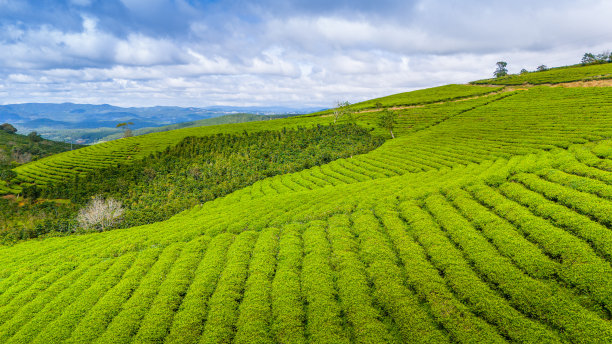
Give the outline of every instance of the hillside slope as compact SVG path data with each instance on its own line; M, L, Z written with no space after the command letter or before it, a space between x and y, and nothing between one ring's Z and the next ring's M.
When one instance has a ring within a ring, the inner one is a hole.
M207 136L215 134L233 134L266 130L279 130L283 128L310 127L319 124L329 124L333 122L333 118L326 113L319 113L314 115L300 116L276 120L181 129L158 133L154 133L107 142L86 147L72 152L56 155L15 169L22 183L43 185L64 180L70 180L77 175L84 175L89 171L128 162L134 159L140 159L176 144L186 137L193 136ZM403 104L408 107L417 104L426 104L455 99L467 98L477 95L484 95L501 89L481 86L451 85L421 91L417 91L385 98L383 106L397 106ZM357 118L357 124L367 127L375 127L377 113L367 113ZM412 120L421 120L420 116L415 118L411 117L405 118L407 126L412 126ZM355 109L368 107L360 103L355 105ZM434 116L441 116L440 110ZM432 118L424 118L428 123Z
M609 231L612 202L610 195L612 173L600 168L612 164L611 159L595 156L593 146L571 146L574 154L561 150L438 171L423 172L375 180L262 197L237 203L219 199L155 225L77 237L49 239L0 249L2 302L0 336L6 343L91 342L228 342L346 342L575 342L608 343L612 338L609 316L612 305L612 238ZM612 149L609 141L596 148L608 152Z
M22 164L48 156L71 150L71 148L77 149L81 147L80 145L74 145L74 147L66 143L47 140L38 137L33 139L25 135L13 133L13 134L0 130L0 170L13 168L16 165ZM5 180L0 179L0 194L4 194L8 192L14 191L7 187Z
M291 117L293 115L262 115L243 113L239 113L235 114L231 114L210 118L162 126L142 128L133 130L133 136L143 135L158 132L162 132L185 128L193 128L207 126L258 121L262 121L281 118ZM121 130L117 130L117 132L102 138L101 141L107 141L119 139L123 137L123 134Z
M520 74L514 74L497 78L480 80L472 82L472 84L510 85L533 84L556 84L579 81L591 81L612 79L612 63L598 64L582 66L580 65L553 68L543 71L531 72Z
M400 134L375 150L304 171L269 178L155 224L100 233L24 242L11 247L0 247L0 343L464 343L611 343L612 339L612 88L557 88L544 86L422 106L398 106ZM289 123L327 123L333 119L323 115L267 122L281 128ZM353 118L360 126L373 127L379 112L361 112Z

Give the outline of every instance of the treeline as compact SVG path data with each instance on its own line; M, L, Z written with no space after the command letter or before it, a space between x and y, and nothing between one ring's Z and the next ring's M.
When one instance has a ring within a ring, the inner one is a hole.
M261 179L279 174L295 172L342 158L367 152L381 145L384 139L372 136L369 130L353 124L344 124L251 133L237 135L223 134L205 137L187 137L178 144L163 151L153 154L147 158L130 163L98 170L84 177L27 192L42 199L68 199L74 204L83 206L96 195L121 201L126 209L120 227L130 227L164 220L181 211L225 195ZM30 230L18 229L18 233L11 234L15 240L39 236L49 232L77 232L76 209L70 215L58 210L59 217L50 211L45 218L30 226Z
M584 54L582 59L581 60L581 64L583 65L598 64L608 63L612 63L612 54L610 51L606 51L599 54L587 53Z

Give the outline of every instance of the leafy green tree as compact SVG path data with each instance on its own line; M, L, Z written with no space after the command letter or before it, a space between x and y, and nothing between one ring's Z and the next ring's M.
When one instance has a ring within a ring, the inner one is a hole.
M581 61L581 64L585 65L594 63L596 62L596 58L594 54L592 53L585 53Z
M396 123L397 115L396 113L387 109L385 109L382 114L378 119L378 125L382 128L389 131L392 138L395 139L394 135L393 130Z
M497 77L502 77L507 75L508 73L507 66L507 62L503 61L500 61L496 63L496 65L497 67L494 73L494 76Z
M604 51L596 56L597 63L607 63L611 61L612 61L612 53L609 52L611 51Z
M548 67L545 65L541 65L537 67L537 71L544 71L548 70Z
M528 73L528 69L527 71L524 67L522 70L521 68L520 74L524 74Z
M17 129L12 125L8 123L4 123L0 125L0 129L8 133L13 134L17 132Z

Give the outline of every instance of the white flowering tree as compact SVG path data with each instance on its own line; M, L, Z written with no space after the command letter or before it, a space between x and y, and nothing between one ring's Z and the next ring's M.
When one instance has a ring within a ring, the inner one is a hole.
M100 196L95 196L88 204L88 205L80 210L77 219L80 226L85 229L92 229L100 231L103 231L108 228L119 222L124 212L121 202L111 198L105 199Z

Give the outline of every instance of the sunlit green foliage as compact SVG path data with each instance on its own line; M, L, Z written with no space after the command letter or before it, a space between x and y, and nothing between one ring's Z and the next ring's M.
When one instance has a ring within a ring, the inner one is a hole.
M399 110L398 127L412 115L429 116L418 129L406 127L402 134L372 151L295 172L265 178L239 190L191 208L159 223L99 233L28 241L0 249L0 341L8 343L90 342L99 343L471 343L612 343L612 218L612 168L612 90L605 88L566 89L541 87L466 100ZM376 111L356 115L357 125L376 118Z

